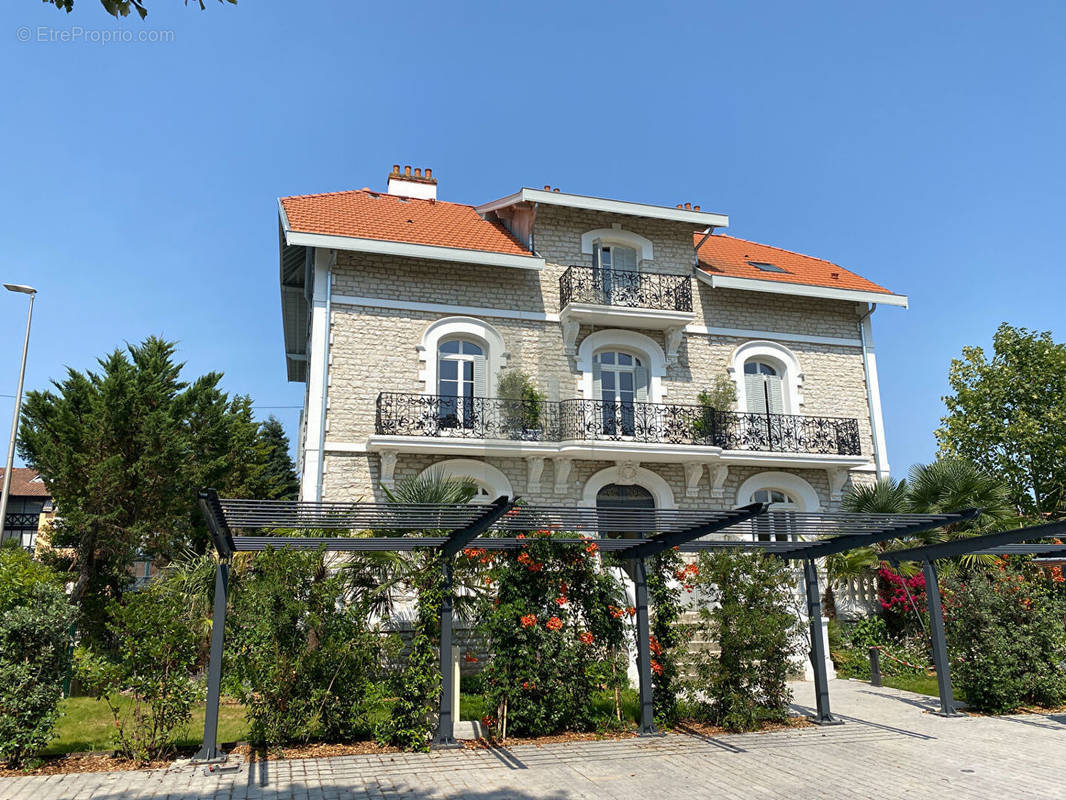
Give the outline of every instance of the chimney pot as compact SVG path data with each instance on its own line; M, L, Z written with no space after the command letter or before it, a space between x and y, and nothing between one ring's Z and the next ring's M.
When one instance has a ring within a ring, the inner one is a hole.
M694 205L693 208L694 211L700 211L701 209L700 205Z
M407 176L411 176L411 166L409 165L405 165L404 170L404 175Z
M682 209L683 207L683 205L679 203L679 204L676 205L677 210L678 209Z
M556 193L560 192L560 189L556 187L552 190L555 194Z
M551 191L551 186L549 185L544 185L543 189L545 190L543 191Z
M397 175L399 175L400 171L400 165L396 164L394 164L392 170L392 174Z
M432 171L430 168L426 168L424 173L424 177L428 179L432 177Z
M684 205L685 210L691 210L691 205L689 202L685 202Z

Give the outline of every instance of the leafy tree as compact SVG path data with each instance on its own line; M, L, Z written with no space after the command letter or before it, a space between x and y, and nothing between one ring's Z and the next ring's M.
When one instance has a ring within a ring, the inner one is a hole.
M99 370L80 372L69 367L64 381L53 381L53 389L27 393L18 452L45 480L61 514L53 524L52 542L58 566L77 574L70 601L79 606L90 637L102 637L108 599L118 598L130 582L130 567L138 551L166 559L184 546L204 550L209 540L195 505L195 490L207 484L234 496L263 497L268 489L264 451L248 397L230 398L218 388L221 373L210 373L188 383L181 379L182 364L174 362L175 344L151 336L142 343L115 351L99 361Z
M19 546L0 546L0 759L12 765L21 765L32 760L52 738L64 679L70 663L69 647L74 611L66 600L60 576L50 569L34 561Z
M115 17L127 17L133 9L143 20L147 15L147 8L142 0L101 0L102 5L107 13ZM44 0L44 2L53 4L59 9L69 13L73 10L74 0ZM206 8L204 0L195 0L202 11ZM219 0L219 2L226 2L236 5L238 0ZM184 0L186 7L190 0Z
M1022 513L1061 514L1066 497L1066 365L1066 345L1053 341L1050 332L1036 332L1002 323L993 338L994 354L989 360L981 347L964 347L961 359L953 359L948 380L954 393L944 398L948 412L936 434L942 453L969 459L1006 483L1013 503Z
M261 427L259 434L259 445L264 451L265 466L263 476L266 487L265 498L270 499L296 500L299 492L299 483L295 467L289 451L289 440L282 425L275 417L271 416Z

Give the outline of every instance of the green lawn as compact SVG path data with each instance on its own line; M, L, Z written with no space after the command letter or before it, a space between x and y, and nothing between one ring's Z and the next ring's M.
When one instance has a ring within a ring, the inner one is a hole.
M906 675L883 677L883 684L888 687L938 697L939 691L936 675L923 675ZM958 690L953 685L953 695L956 700L963 700Z
M63 714L56 727L58 738L54 739L44 751L43 755L56 755L70 752L105 751L113 749L112 737L115 727L112 715L106 703L90 697L76 697L62 700L59 708ZM219 708L219 742L229 742L247 739L247 729L243 706L224 705ZM178 745L195 745L201 743L204 718L204 705L194 707L191 719L186 729L179 738ZM120 702L128 704L127 698L120 698Z

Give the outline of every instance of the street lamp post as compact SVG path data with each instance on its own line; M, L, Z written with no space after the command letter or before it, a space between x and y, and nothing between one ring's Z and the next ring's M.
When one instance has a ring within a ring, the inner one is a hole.
M2 539L2 531L6 524L6 514L9 496L15 446L17 436L24 379L33 306L36 290L29 286L13 284L3 284L4 288L10 291L29 295L30 299L17 390L5 471L4 472L2 490L0 494L0 539Z

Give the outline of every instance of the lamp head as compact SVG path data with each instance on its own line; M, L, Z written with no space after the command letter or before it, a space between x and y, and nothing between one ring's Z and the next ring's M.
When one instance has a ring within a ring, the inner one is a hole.
M36 293L37 289L26 285L10 284L6 283L2 285L9 291L32 295Z

